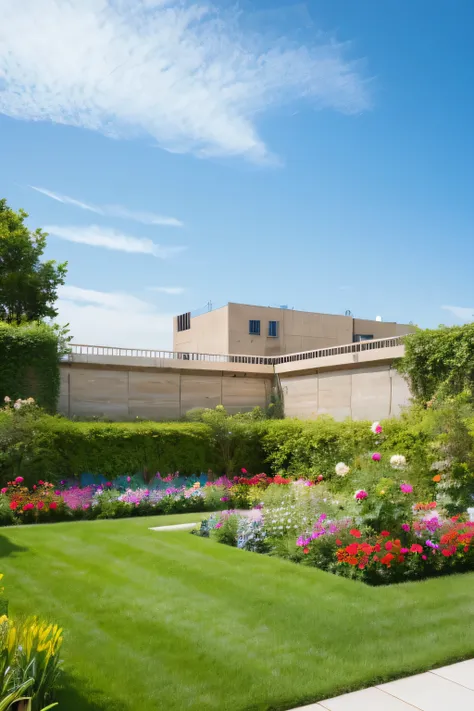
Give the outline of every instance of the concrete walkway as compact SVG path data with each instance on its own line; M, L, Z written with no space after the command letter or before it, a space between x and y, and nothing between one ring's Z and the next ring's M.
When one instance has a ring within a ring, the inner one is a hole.
M474 710L474 659L460 663L440 668L426 673L413 676L323 701L296 709L292 711L459 711Z
M196 522L190 522L192 523L187 523L171 525L166 526L154 527L150 527L149 530L156 531L172 531L187 530L191 530L199 524Z

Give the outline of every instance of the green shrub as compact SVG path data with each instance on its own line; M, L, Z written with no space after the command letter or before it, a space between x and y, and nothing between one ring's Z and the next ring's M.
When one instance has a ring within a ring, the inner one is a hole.
M201 423L85 423L71 421L60 417L19 412L11 416L0 412L0 481L4 483L20 475L24 477L26 484L33 484L39 479L46 479L53 482L83 473L102 474L110 478L142 472L151 479L157 471L168 473L178 471L184 475L202 472L215 467L215 463L209 428Z
M0 403L6 395L13 399L33 397L41 407L50 412L55 412L60 386L59 359L60 337L56 328L41 323L15 326L0 321Z

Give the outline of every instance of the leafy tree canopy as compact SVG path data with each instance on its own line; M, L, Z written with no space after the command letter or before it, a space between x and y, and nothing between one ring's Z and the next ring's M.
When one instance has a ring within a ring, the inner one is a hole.
M67 263L57 264L54 260L42 261L42 257L46 247L47 234L38 228L33 233L24 222L29 215L23 210L15 211L8 206L5 199L0 199L0 320L9 323L18 324L56 317L57 313L54 304L57 298L57 288L64 283L67 270Z
M474 393L474 323L450 327L441 326L437 329L420 330L404 337L405 355L397 365L398 369L409 380L412 393L417 399L427 402L438 396L443 397L453 396L465 391Z

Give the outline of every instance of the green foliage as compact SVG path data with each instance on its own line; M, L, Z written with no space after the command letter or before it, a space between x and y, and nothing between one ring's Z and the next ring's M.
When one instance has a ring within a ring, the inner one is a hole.
M350 461L353 457L370 449L375 441L370 429L370 423L353 421L337 422L329 417L321 417L313 421L287 420L266 422L262 440L262 444L265 456L273 471L284 470L291 474L302 476L333 473L335 464L340 461Z
M412 393L419 400L425 402L432 400L436 396L456 395L466 389L474 390L474 323L461 326L446 327L442 326L436 329L419 330L404 337L405 355L397 365L398 370L409 380Z
M3 404L3 397L8 396L13 400L32 397L37 401L40 406L50 412L54 412L59 394L60 383L59 362L60 354L59 350L60 340L64 347L64 332L45 324L30 324L19 326L10 325L0 321L0 404Z
M0 480L4 483L18 476L23 476L27 485L35 483L39 479L46 479L53 482L83 473L103 474L112 479L118 476L145 472L152 476L158 471L165 473L178 471L184 475L204 471L214 463L209 427L199 423L88 423L71 421L57 416L26 414L21 410L10 416L0 412Z
M219 522L212 532L212 536L220 543L234 547L237 546L239 518L236 514L231 514L226 516L225 515L221 517Z
M57 298L57 287L64 284L67 264L56 264L54 260L43 261L42 257L45 251L47 234L38 229L32 232L25 223L28 214L22 210L16 212L8 206L5 199L0 199L0 320L18 324L40 320L44 318L53 318L58 315L53 305Z
M264 466L263 452L261 446L261 435L265 427L264 415L260 408L256 408L249 413L238 414L233 416L229 415L223 406L217 406L214 410L208 409L191 411L187 417L193 421L204 423L211 433L211 443L216 470L228 474L236 473L243 467L255 472L263 470Z

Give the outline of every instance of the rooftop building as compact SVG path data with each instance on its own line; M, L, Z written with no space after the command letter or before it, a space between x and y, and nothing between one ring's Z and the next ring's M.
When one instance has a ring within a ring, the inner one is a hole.
M335 315L293 310L286 307L268 307L230 303L223 307L193 316L190 312L174 317L173 350L179 352L275 356L312 350L366 340L386 338L408 334L416 329L411 325L355 318L350 315Z

